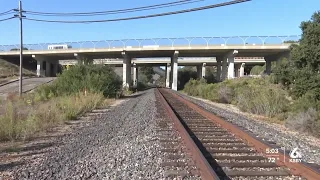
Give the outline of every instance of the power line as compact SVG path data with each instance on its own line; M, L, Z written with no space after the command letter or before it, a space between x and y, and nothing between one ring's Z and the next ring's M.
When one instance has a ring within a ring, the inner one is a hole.
M14 17L9 17L11 18L0 19L0 22L10 20L16 18Z
M154 14L143 16L139 16L123 18L111 19L101 20L97 20L79 21L67 21L51 20L37 19L29 18L25 18L25 19L33 21L45 22L58 23L89 23L108 22L121 21L138 19L142 19L154 17L165 16L184 13L197 11L215 8L225 6L242 3L245 2L252 1L250 0L232 0L234 1L230 1L222 3L205 6L200 7L196 8L188 9L177 11L162 13L158 14Z
M174 5L178 5L182 3L194 3L192 2L196 0L180 0L181 1L177 1L166 3L158 4L146 6L132 8L122 9L105 11L87 12L82 12L74 13L76 12L70 13L61 13L45 12L27 11L25 11L29 14L36 15L42 15L61 16L73 16L96 15L100 15L112 13L123 13L128 11L132 11L145 9L148 10L148 8L159 8L163 6ZM200 0L197 0L198 1Z
M179 1L179 3L172 4L166 3L168 4L154 5L150 6L133 8L129 9L118 10L106 11L97 12L85 13L80 13L76 14L72 13L66 14L67 13L55 14L43 14L26 11L26 15L27 14L38 16L96 16L101 15L120 14L134 12L144 11L148 10L159 9L163 8L179 6L187 4L198 3L196 2L206 1L204 0L185 0L183 1Z
M0 13L0 16L8 15L9 14L13 14L14 12L12 8L11 10L10 10Z

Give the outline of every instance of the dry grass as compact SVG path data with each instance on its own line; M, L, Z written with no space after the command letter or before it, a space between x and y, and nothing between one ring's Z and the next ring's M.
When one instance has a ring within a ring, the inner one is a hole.
M296 113L290 113L285 123L286 127L290 128L291 129L298 130L299 132L303 132L310 133L318 137L320 137L320 121L317 119L319 118L316 109L312 108L310 108L307 110L302 112Z
M61 124L68 120L75 120L77 116L97 108L109 105L112 101L106 100L102 94L88 93L86 96L80 93L78 94L61 97L53 98L47 101L42 101L36 102L35 99L36 99L35 95L29 95L22 98L21 99L14 95L10 95L6 101L1 104L0 127L0 141L24 140L34 136L33 135L39 132L44 131L59 124Z

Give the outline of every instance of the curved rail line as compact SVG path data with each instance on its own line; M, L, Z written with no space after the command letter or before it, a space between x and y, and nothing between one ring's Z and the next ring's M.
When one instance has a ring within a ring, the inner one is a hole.
M320 171L305 163L296 163L290 162L288 155L280 152L274 154L267 153L266 149L275 149L275 146L262 141L247 132L232 124L207 111L174 93L170 90L161 88L157 90L157 94L161 94L160 99L170 117L174 122L176 129L180 132L183 139L191 153L201 171L201 178L204 179L290 179L301 179L320 180ZM276 155L279 160L274 161L270 160L270 155Z

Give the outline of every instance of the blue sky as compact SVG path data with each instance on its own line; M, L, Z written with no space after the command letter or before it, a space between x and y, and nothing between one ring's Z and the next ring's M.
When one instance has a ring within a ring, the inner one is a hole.
M301 34L299 27L301 21L308 20L315 11L320 10L320 0L252 0L251 2L184 14L146 19L128 21L88 24L67 24L45 23L28 21L24 21L24 43L60 42L73 41L119 39L138 38L167 37L189 37L194 36L201 37L222 36L273 35L297 35ZM99 0L92 0L88 1L82 0L23 0L23 10L50 12L81 12L111 10L143 6L174 1L172 0L155 0L151 1L135 0L117 0L113 1ZM108 19L157 13L206 5L228 1L226 0L207 0L202 2L178 7L140 12L108 16L104 16L72 18L62 18L68 20L77 20ZM0 44L15 44L19 43L19 26L18 19L14 19L9 21L0 22ZM18 0L0 0L0 13L12 8L16 8L18 4ZM29 17L43 19L53 19L60 20L60 17L43 17L26 15ZM0 17L2 19L9 16Z

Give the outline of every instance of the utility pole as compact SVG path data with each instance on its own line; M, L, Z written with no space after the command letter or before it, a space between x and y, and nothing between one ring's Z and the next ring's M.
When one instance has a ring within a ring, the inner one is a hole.
M19 1L19 6L18 10L15 9L16 12L17 10L19 14L17 15L15 15L15 17L19 17L20 31L20 60L19 77L19 95L21 98L22 92L22 75L23 71L22 73L23 59L23 32L22 19L26 16L23 16L22 3L23 2Z

